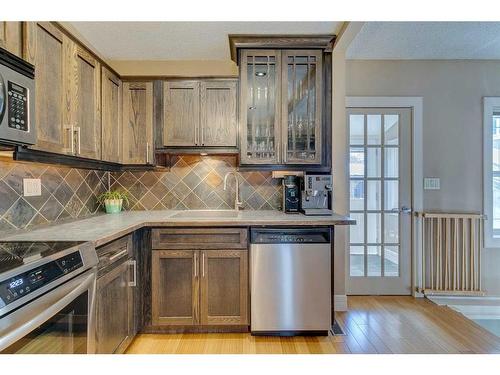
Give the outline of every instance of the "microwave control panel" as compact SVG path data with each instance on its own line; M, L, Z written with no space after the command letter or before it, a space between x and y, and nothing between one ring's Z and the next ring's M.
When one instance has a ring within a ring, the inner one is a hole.
M9 304L65 275L82 267L83 263L80 252L77 251L57 259L25 272L1 281L0 284L0 308Z
M28 89L12 82L8 80L8 97L7 101L8 105L8 127L18 130L29 132L28 105Z

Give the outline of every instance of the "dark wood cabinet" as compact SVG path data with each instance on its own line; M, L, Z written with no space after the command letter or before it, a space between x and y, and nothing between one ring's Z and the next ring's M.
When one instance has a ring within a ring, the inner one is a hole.
M155 250L152 255L152 321L153 325L194 325L199 323L198 301L199 299L199 271L198 262L199 252L192 250Z
M201 307L200 309L201 325L243 325L248 324L248 264L248 252L245 250L207 250L201 252L201 268L200 297Z
M153 160L153 82L123 82L123 156L122 160L123 164L150 164Z
M122 80L105 67L102 67L102 132L101 136L102 148L102 160L112 162L120 163L122 158L122 143L123 139L122 130Z
M209 80L181 80L164 82L164 94L163 109L164 113L163 142L164 147L186 148L204 148L208 149L213 148L237 149L237 84L235 80L221 80L211 79Z
M246 229L234 228L218 228L196 229L182 228L178 229L153 229L152 238L153 249L152 256L152 326L248 326L248 255L246 239ZM226 246L222 245L226 239ZM221 237L217 238L218 233Z
M10 52L22 58L22 34L22 22L16 21L0 21L0 47L5 49Z
M128 235L96 249L99 257L96 303L96 352L100 354L123 353L128 346L137 332L136 321L136 297L137 265L133 249L132 235Z
M40 150L63 154L74 154L74 126L71 122L71 108L66 100L69 87L68 61L71 61L71 41L61 30L49 22L26 22L26 47L24 53L24 59L36 66L35 91L35 121L37 128L37 141L33 148Z

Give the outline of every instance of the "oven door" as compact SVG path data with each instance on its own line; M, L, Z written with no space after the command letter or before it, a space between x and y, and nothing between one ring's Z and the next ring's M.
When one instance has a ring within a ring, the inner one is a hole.
M96 282L96 275L95 270L91 270L65 283L0 319L0 353L9 354L19 353L34 354L82 354L95 352L94 307L94 301Z

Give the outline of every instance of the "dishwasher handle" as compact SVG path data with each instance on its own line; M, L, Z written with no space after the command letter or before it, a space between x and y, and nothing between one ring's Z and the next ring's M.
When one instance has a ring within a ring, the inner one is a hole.
M331 232L330 228L251 228L250 233L250 239L252 244L271 244L294 243L303 244L322 243L331 243Z

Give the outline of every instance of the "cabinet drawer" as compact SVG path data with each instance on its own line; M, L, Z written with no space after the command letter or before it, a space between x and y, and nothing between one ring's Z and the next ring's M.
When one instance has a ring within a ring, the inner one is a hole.
M132 256L133 247L132 246L132 235L127 235L110 243L100 247L96 249L97 254L99 259L99 263L98 267L100 271L101 270L108 266L119 259L119 258Z
M179 229L167 228L165 229L153 229L152 234L152 248L155 249L242 249L247 249L247 228L227 228L187 229Z

